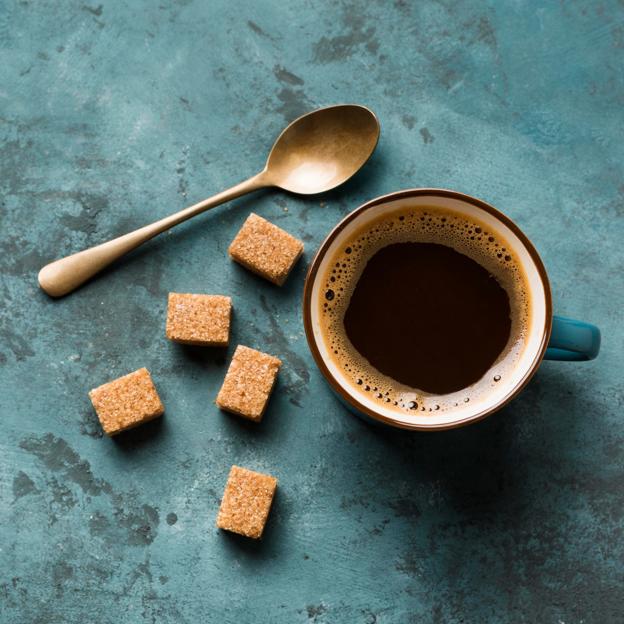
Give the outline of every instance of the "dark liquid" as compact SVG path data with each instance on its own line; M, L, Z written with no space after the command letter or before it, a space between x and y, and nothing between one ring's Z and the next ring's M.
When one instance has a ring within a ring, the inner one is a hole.
M507 345L511 330L510 302L507 293L487 270L470 258L442 244L409 242L388 245L375 253L367 263L356 285L344 317L344 328L353 347L377 370L402 384L434 394L443 394L461 390L476 382L488 371Z

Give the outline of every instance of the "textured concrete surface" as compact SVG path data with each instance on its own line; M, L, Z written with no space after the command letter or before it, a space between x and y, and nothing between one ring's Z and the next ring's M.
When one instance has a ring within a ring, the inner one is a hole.
M624 619L622 360L624 149L622 143L624 8L620 2L316 2L238 1L16 2L0 1L0 250L0 622L313 623L613 623ZM400 188L425 185L449 187L482 197L508 213L533 238L550 272L557 312L597 322L604 332L601 358L585 365L546 363L523 395L495 418L464 430L425 436L373 429L347 414L326 388L304 344L299 303L305 269L316 247L336 220L366 199ZM345 188L321 198L299 199L272 191L233 203L159 238L71 297L53 302L36 288L36 271L47 260L104 240L211 194L255 172L283 123L309 108L341 101L365 102L377 112L383 125L379 148L364 172ZM259 427L218 412L213 403L231 352L185 348L164 339L166 294L170 290L229 294L234 300L233 340L276 354L286 363L269 411ZM102 437L87 397L89 388L144 365L151 370L167 408L164 419L113 441ZM226 259L226 247L251 209L306 240L306 254L284 288L273 287ZM214 526L219 499L232 462L277 475L281 484L264 541L256 544L219 533Z

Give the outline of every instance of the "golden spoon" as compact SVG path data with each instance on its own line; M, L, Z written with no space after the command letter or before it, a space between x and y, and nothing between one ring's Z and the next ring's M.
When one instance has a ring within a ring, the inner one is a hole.
M379 123L373 112L360 105L338 105L317 110L301 116L285 128L274 143L264 168L260 173L214 196L149 225L99 245L55 261L42 268L38 276L40 286L49 296L60 297L71 292L114 261L162 232L207 210L225 202L265 187L277 187L290 192L306 195L329 191L352 177L366 162L376 147L380 131Z

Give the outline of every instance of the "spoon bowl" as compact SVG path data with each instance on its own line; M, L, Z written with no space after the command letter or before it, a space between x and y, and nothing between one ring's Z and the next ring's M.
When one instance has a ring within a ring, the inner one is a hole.
M298 118L285 128L276 140L267 160L266 172L273 184L287 191L304 195L320 193L333 189L348 180L363 166L373 153L379 139L380 125L374 113L362 105L337 105L313 111Z

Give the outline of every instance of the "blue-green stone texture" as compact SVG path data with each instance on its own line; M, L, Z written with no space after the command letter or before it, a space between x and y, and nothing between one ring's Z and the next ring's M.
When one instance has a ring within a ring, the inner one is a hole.
M608 624L624 622L623 280L624 254L624 4L614 1L455 1L165 0L0 0L0 622L7 623L310 624L471 623ZM306 269L318 245L337 221L366 200L391 191L421 186L450 188L483 198L510 216L531 238L549 269L556 313L592 322L603 331L600 357L587 363L544 362L531 384L511 405L482 423L446 433L414 434L370 426L352 416L333 396L314 364L303 334L300 302ZM375 155L358 176L335 192L308 199L270 190L224 205L154 240L75 293L58 301L48 298L36 285L41 265L181 209L256 173L285 122L315 107L342 102L367 104L378 114L383 130ZM213 403L234 348L240 343L274 354L285 362L263 423L257 425L220 412ZM143 366L150 370L166 407L165 417L114 440L102 436L87 390ZM282 288L273 286L229 260L226 248L251 210L304 240L306 253ZM167 292L230 294L234 305L232 340L228 350L187 348L164 339ZM233 463L278 476L279 488L263 540L254 542L219 532L214 523L228 472Z

